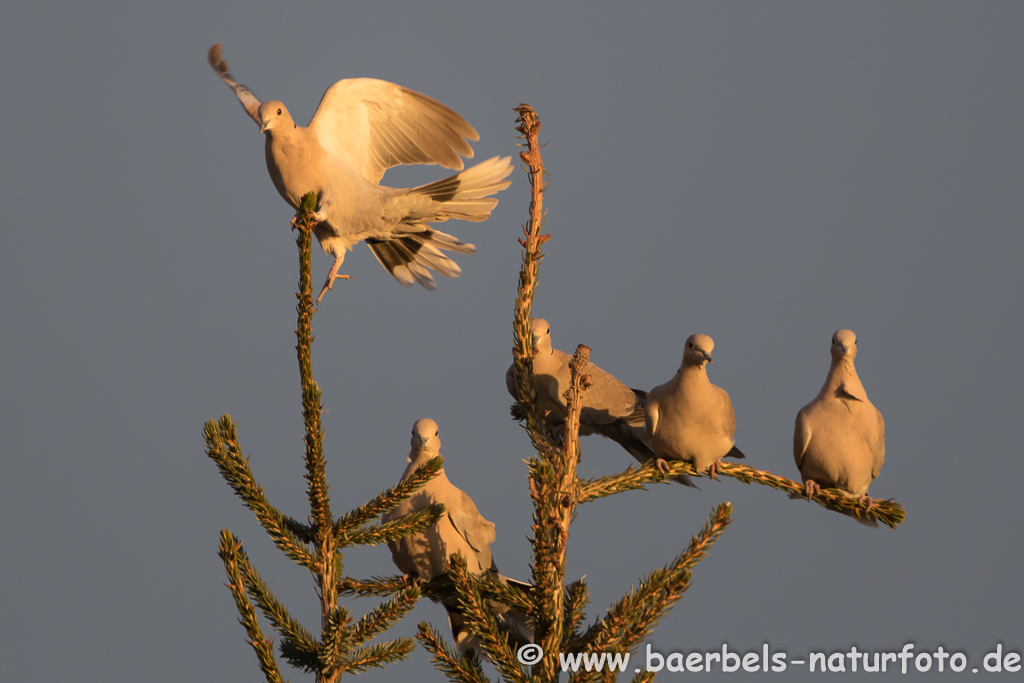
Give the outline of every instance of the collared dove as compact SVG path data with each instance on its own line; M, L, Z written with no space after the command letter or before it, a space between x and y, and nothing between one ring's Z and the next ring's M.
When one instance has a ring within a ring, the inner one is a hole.
M808 499L820 488L835 488L866 500L870 507L872 500L867 494L869 485L879 474L885 458L884 421L880 412L869 400L854 366L857 349L856 335L849 329L840 329L833 335L831 345L831 365L823 387L815 399L801 409L796 418L794 437L794 458L803 480ZM858 517L859 521L874 526L873 520L864 520Z
M590 362L584 372L590 377L591 386L583 393L580 420L580 434L585 436L597 433L618 443L643 466L655 458L648 444L644 428L646 392L631 389L613 376ZM550 324L544 318L534 318L531 322L532 337L535 354L533 361L534 385L539 410L549 425L564 425L568 409L564 394L569 388L571 379L570 366L572 356L552 347ZM518 401L519 395L514 363L506 371L506 386L511 396ZM696 487L688 477L682 476L676 480L688 486Z
M717 479L718 463L722 457L745 458L744 454L734 446L735 415L729 396L723 389L709 382L705 364L713 363L711 355L715 343L709 335L695 334L687 339L680 368L672 379L649 392L645 425L652 449L657 456L656 465L663 471L667 460L681 460L691 463L698 472L708 471L709 476Z
M408 577L425 582L443 574L450 555L459 553L466 559L468 572L475 575L493 571L503 583L527 588L528 584L500 575L492 556L490 545L496 540L495 525L483 517L470 497L450 482L443 468L415 493L383 516L381 521L389 521L438 503L445 505L445 513L434 525L421 532L388 542L394 565ZM412 475L419 467L440 454L439 427L433 419L419 419L413 426L409 462L401 478L402 482ZM453 601L441 601L447 612L454 639L464 655L472 651L481 652L479 644L465 629L465 620L457 603ZM533 639L533 622L525 614L494 601L488 601L498 620L525 640Z
M367 78L345 79L334 84L325 93L308 127L298 127L281 101L261 102L249 89L233 80L218 43L210 48L207 59L266 135L265 158L273 184L287 203L297 210L305 193L316 192L318 200L315 233L324 251L336 258L318 298L318 302L337 279L350 277L337 274L347 250L365 240L379 262L406 288L416 282L430 291L437 288L429 269L448 277L458 277L462 269L442 252L473 253L476 248L428 225L453 219L485 221L499 200L489 196L509 186L510 157L494 157L458 174L411 189L392 188L378 185L386 169L403 164L438 164L448 169L463 170L462 156L474 157L467 140L479 140L479 134L461 116L433 99L390 82Z

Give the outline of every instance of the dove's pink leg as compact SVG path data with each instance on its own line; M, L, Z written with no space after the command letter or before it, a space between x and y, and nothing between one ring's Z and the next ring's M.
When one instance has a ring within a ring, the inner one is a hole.
M346 274L338 274L338 271L344 259L344 252L341 256L337 257L317 299L317 304L321 301L327 290L333 289L333 284L336 279L351 279L351 276Z
M708 467L707 472L709 477L716 480L719 480L718 474L719 468L719 462L715 461Z

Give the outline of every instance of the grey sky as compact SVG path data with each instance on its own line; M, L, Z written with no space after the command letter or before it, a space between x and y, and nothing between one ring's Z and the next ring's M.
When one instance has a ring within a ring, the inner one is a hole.
M0 198L6 229L0 257L2 509L7 549L0 573L0 676L5 680L254 680L259 676L216 556L219 529L233 529L272 588L309 626L319 618L311 580L273 547L203 454L202 424L226 412L239 421L243 447L272 501L291 515L305 515L299 397L293 333L296 261L287 208L269 182L258 131L204 60L210 43L221 41L234 75L265 99L280 99L305 124L328 86L343 77L377 76L426 93L455 109L478 128L477 159L517 152L512 107L527 101L539 111L550 183L547 249L535 311L552 321L554 345L566 351L586 342L596 363L638 389L657 386L676 371L687 335L704 331L717 341L711 379L731 393L747 463L793 478L792 419L825 380L831 332L849 326L859 337L858 371L869 395L886 417L888 460L870 492L905 504L909 516L899 531L874 530L764 487L702 481L702 492L666 485L585 505L571 531L569 577L589 576L591 621L644 574L674 558L721 499L735 504L735 523L695 571L693 586L649 642L660 652L771 647L794 658L814 650L962 650L974 667L997 643L1021 653L1022 461L1020 454L1024 136L1021 131L1024 5L1012 2L704 3L302 3L25 3L6 5L0 28L0 87L6 106ZM314 372L324 391L330 478L336 511L348 510L398 480L405 464L410 426L420 416L438 420L448 474L498 527L494 554L504 574L528 578L530 514L524 464L530 442L509 416L503 375L509 363L519 227L527 219L528 183L519 170L488 223L447 225L479 253L458 258L464 275L433 292L400 288L360 245L315 318ZM584 441L583 475L617 472L633 461L612 443L592 436ZM420 647L405 663L365 675L365 681L443 680ZM348 552L345 570L358 577L393 573L386 547ZM425 601L391 633L412 635L421 619L444 625L443 610ZM426 167L388 172L384 183L402 187L442 176ZM313 279L324 278L331 258L316 250ZM376 602L345 603L360 615Z

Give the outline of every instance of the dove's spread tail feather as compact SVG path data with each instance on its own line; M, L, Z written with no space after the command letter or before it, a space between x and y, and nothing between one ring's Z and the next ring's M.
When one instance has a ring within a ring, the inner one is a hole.
M403 221L405 228L392 239L368 238L367 242L377 259L400 284L407 287L417 283L429 290L437 290L430 269L450 278L458 277L461 273L460 266L441 252L475 253L475 245L462 242L450 235L426 226L431 223L442 222L452 219L475 221L486 220L499 200L488 196L508 187L511 181L506 179L513 169L509 157L494 157L458 174L406 191L406 196L421 195L430 199L428 210L411 212Z
M493 157L458 174L409 190L409 194L427 195L441 206L431 207L434 212L431 216L417 216L417 222L432 223L455 219L477 222L486 220L498 202L497 198L488 196L508 187L512 181L507 179L513 168L509 157Z
M421 232L411 233L389 240L367 239L367 244L383 267L403 286L408 287L416 283L431 291L437 290L436 284L428 269L433 270L449 278L459 277L461 269L456 262L447 257L441 250L467 254L477 251L474 245L462 242L450 235L433 229L427 229Z

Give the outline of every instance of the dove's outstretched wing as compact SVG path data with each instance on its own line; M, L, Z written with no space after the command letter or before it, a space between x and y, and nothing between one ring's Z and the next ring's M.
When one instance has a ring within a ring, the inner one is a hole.
M338 81L326 91L308 128L314 132L322 147L330 153L338 155L370 182L377 184L387 169L400 164L438 164L446 168L460 170L465 168L461 156L472 158L474 153L467 140L479 140L479 134L468 122L451 109L427 96L389 82L370 78L357 78Z
M236 82L230 74L228 64L221 56L221 43L215 43L208 49L208 60L211 66L221 78L235 93L243 107L254 121L259 124L258 108L262 103L249 88Z

